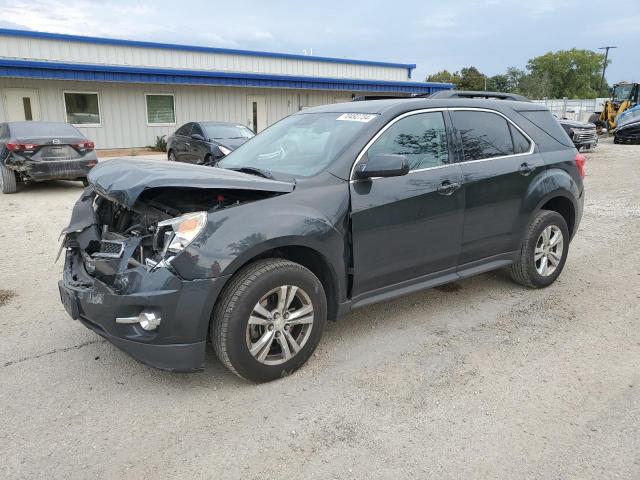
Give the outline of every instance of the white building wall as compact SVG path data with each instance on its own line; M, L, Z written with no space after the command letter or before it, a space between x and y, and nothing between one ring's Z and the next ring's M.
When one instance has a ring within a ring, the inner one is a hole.
M247 108L247 95L264 95L267 107L266 111L267 125L271 125L282 118L296 112L301 108L350 100L351 94L347 92L244 88L201 86L164 85L58 81L0 78L0 121L8 121L5 96L6 90L10 88L35 89L38 93L41 119L48 121L65 121L63 91L98 92L101 118L101 126L77 127L89 138L95 142L98 149L143 147L154 143L156 136L172 134L180 125L190 121L204 120L233 122L247 124L249 119ZM145 104L145 93L173 93L175 98L176 126L147 126Z
M401 67L368 65L314 61L312 56L307 59L294 59L188 51L126 46L96 44L66 40L17 37L6 35L0 35L0 57L8 59L32 60L92 64L116 65L178 69L294 75L376 80L409 81L407 68Z

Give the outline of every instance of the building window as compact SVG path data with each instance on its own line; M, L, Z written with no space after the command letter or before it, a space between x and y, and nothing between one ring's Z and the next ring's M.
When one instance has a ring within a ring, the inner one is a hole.
M92 125L97 126L101 125L101 121L99 103L98 93L92 92L64 92L64 97L66 116L67 122L76 125L80 125L87 126Z
M146 94L146 99L147 121L148 125L176 125L174 95L172 94Z

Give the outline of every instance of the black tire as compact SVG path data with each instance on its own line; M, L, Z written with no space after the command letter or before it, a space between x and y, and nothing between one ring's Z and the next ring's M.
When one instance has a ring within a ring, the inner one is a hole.
M173 150L169 150L168 155L168 161L177 161L174 153Z
M255 382L266 382L289 375L303 365L313 353L321 338L327 320L327 303L325 293L321 283L313 273L299 264L286 260L271 258L257 261L241 269L224 288L213 311L210 333L212 343L219 359L227 368L240 377ZM313 307L313 323L306 341L300 350L287 361L278 365L268 365L260 362L251 354L247 342L247 329L250 316L257 302L268 292L283 285L295 285L306 292Z
M81 180L83 187L85 187L89 186L89 182L87 178L85 177L86 178L81 178Z
M517 257L511 267L511 276L514 281L524 286L531 288L543 288L549 286L558 278L564 267L567 258L570 236L566 222L560 214L554 211L541 210L533 218L528 228L520 247ZM545 276L541 275L536 268L535 251L536 245L540 238L543 231L550 226L554 226L558 228L562 234L562 239L563 243L561 257L553 273Z
M11 194L17 192L17 180L15 172L11 170L4 165L0 165L0 191L4 194Z

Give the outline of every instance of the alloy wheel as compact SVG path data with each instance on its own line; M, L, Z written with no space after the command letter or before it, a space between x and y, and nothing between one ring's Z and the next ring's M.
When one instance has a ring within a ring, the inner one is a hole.
M536 243L534 254L534 261L536 270L538 274L544 277L548 277L554 273L558 267L562 259L564 241L562 231L555 225L548 225L541 233Z
M304 346L309 338L313 326L314 316L314 310L309 296L302 288L291 285L284 285L271 290L260 298L250 315L246 331L246 344L252 356L258 361L266 365L277 365L286 362L295 356Z

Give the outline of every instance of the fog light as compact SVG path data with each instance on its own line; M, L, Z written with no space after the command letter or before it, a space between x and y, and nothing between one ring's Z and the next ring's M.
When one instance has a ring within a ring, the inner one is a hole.
M141 327L145 330L150 331L154 330L160 325L161 321L161 317L154 312L145 310L135 317L116 317L116 324L132 324L139 323Z
M149 331L154 330L160 325L161 321L161 317L152 312L143 311L139 316L140 320L140 324L142 328Z

